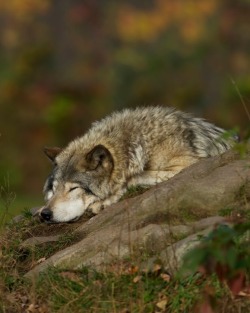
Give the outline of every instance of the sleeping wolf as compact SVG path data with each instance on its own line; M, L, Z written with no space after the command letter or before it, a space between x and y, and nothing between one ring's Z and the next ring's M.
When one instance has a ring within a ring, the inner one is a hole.
M223 137L224 130L215 126L204 120L167 107L147 107L132 110L128 109L114 113L100 121L94 123L87 133L71 142L66 148L45 148L45 153L54 164L54 169L45 184L44 189L46 204L40 211L41 218L47 222L57 223L77 220L86 210L96 214L105 207L118 201L130 185L152 185L169 179L188 166L198 161L199 159L217 155L223 153L233 145L234 140Z

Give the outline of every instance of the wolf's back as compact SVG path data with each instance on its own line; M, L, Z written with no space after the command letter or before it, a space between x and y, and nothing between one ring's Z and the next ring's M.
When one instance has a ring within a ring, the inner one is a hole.
M125 154L136 155L139 146L142 150L141 155L145 154L145 162L156 146L164 143L171 151L179 147L184 147L193 156L198 158L214 156L222 153L229 149L235 141L231 138L226 140L224 136L224 130L200 118L194 117L190 114L170 108L157 106L158 107L149 107L133 109L126 109L120 112L116 112L93 124L89 131L83 136L71 143L67 150L89 151L96 145L101 144L110 149L111 153L120 160L124 159ZM166 149L161 152L167 153Z
M153 146L165 140L172 140L180 143L183 142L190 146L191 150L200 157L208 157L223 153L231 147L234 142L234 138L225 138L224 134L225 130L214 125L208 122L203 119L194 117L190 114L166 107L148 107L144 108L138 108L134 110L126 109L121 112L116 112L105 118L99 122L94 123L91 131L95 138L98 134L103 137L108 137L109 139L122 140L126 139L126 143L136 144L140 143L146 145L149 149Z

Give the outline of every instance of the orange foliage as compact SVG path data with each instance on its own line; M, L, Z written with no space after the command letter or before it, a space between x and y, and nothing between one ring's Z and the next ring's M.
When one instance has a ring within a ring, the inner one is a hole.
M172 105L182 109L199 110L199 114L226 128L249 124L243 105L231 81L230 76L236 81L236 85L247 104L250 92L249 75L249 44L248 35L250 31L248 4L246 0L232 1L196 0L111 1L87 0L0 0L0 120L1 146L5 147L0 152L0 187L6 173L13 171L10 182L22 191L39 193L47 170L47 164L41 153L42 146L50 144L62 146L88 128L91 122L114 110L127 106L158 104Z
M21 20L26 19L32 14L39 12L45 12L49 7L50 1L48 0L9 0L7 1L1 1L0 4L0 9L2 13L10 14L11 16Z
M2 30L2 42L6 48L12 48L18 46L21 37L21 31L24 25L30 22L36 18L37 14L41 14L46 12L49 8L50 4L49 0L10 0L6 1L0 1L0 8L1 16L6 16L6 22L5 26Z
M205 18L212 14L218 4L213 0L206 0L194 1L190 0L184 1L159 0L155 2L155 6L150 10L138 10L131 6L125 5L120 8L117 20L117 31L123 40L128 41L137 41L139 40L149 42L159 35L162 31L174 25L172 24L177 24L184 39L191 42L199 40L201 35L205 32Z

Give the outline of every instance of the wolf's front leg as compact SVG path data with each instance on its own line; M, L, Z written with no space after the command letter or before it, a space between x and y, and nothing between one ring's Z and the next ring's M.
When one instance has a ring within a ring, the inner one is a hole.
M89 206L87 210L92 213L96 215L97 214L102 210L109 206L110 205L118 202L123 195L127 190L128 189L124 187L120 189L114 194L104 200L100 201L97 201L93 203Z
M173 170L169 171L155 171L151 170L149 171L145 171L131 178L128 183L128 186L135 186L139 185L144 186L152 186L156 184L167 180L177 174L182 168L174 168Z
M90 214L90 216L95 215L97 215L100 211L104 209L103 201L97 201L93 203L87 208L86 214L87 212L87 215Z

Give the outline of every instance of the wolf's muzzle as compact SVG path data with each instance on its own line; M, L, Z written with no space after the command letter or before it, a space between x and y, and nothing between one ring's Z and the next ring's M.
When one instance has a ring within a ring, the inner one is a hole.
M40 214L43 220L44 219L46 221L50 221L52 217L52 215L53 215L51 210L48 208L44 208L41 212Z

